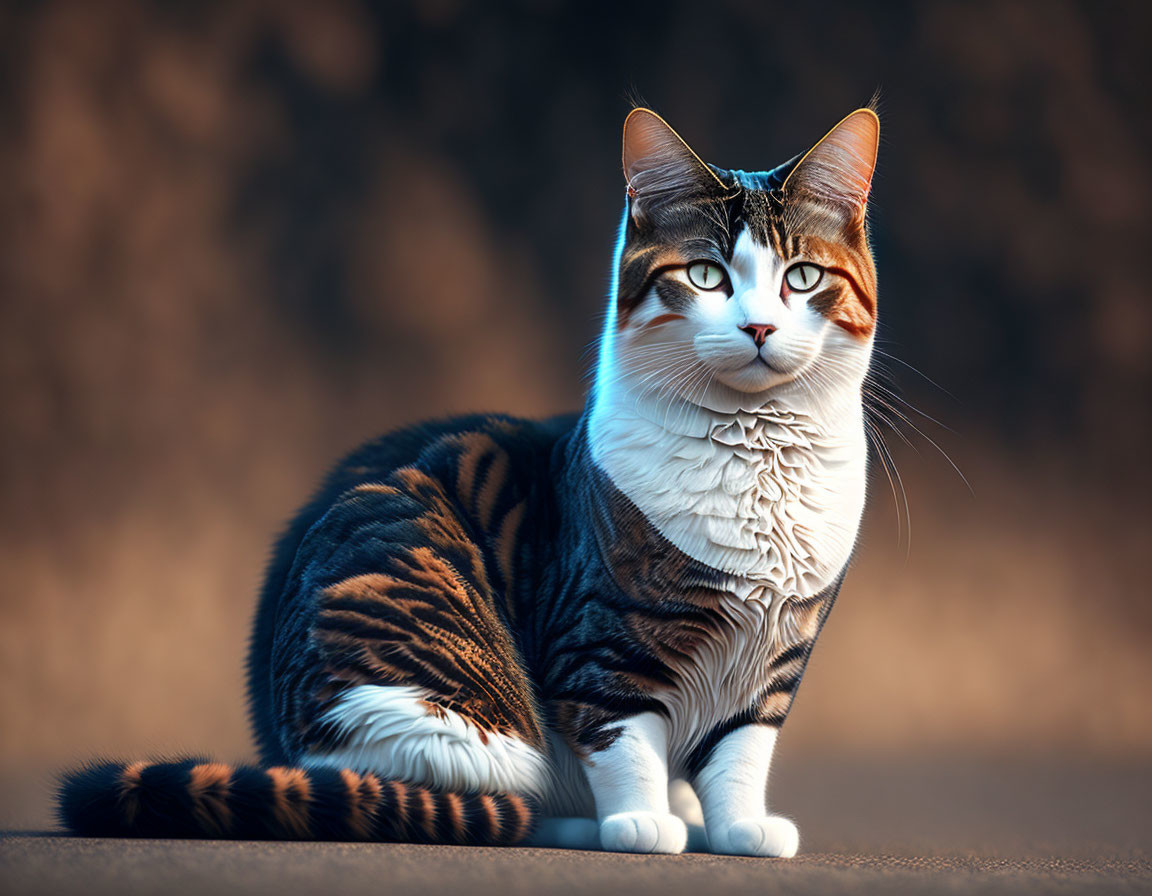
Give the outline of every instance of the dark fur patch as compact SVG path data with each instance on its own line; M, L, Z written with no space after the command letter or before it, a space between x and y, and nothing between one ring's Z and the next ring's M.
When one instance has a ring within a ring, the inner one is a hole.
M818 313L824 316L828 316L834 312L840 301L843 288L840 284L833 284L818 291L806 299L809 306Z
M691 287L672 279L662 278L656 282L656 291L664 306L670 311L678 313L688 311L696 299L696 293Z

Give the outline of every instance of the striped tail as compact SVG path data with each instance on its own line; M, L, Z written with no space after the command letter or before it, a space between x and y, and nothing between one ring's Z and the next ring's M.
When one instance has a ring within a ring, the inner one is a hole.
M234 766L198 759L168 762L94 763L64 774L57 798L58 817L64 826L76 835L115 837L389 841L503 845L518 843L531 833L538 811L532 798L511 794L453 793L348 770Z

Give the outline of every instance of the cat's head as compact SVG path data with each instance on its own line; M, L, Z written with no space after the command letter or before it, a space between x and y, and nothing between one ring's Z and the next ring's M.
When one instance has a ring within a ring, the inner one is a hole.
M859 385L867 368L877 313L876 274L867 239L866 206L877 154L880 122L872 109L860 109L841 121L807 153L771 171L753 173L722 169L704 162L661 117L642 107L629 114L624 129L623 163L629 199L619 249L614 296L600 363L641 389L646 382L700 405L755 408L780 392L828 389L845 381Z

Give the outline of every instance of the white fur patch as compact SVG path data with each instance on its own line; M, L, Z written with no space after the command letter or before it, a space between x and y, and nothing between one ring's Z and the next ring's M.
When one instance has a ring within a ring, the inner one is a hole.
M786 596L807 597L819 593L836 577L851 553L864 503L866 447L860 401L833 421L769 405L754 412L724 414L683 407L667 415L612 391L608 400L619 399L594 419L593 450L596 461L664 536L690 557L744 580L749 592L760 586Z
M484 731L452 710L442 709L436 714L428 714L428 694L418 687L362 685L350 689L325 718L346 734L343 746L330 752L306 754L301 763L307 767L345 768L460 791L508 792L538 794L545 790L548 779L547 757L518 738L500 733Z

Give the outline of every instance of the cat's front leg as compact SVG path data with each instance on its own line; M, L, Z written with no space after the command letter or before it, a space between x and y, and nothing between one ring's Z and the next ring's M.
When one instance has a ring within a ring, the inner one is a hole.
M768 814L766 792L769 769L778 729L764 724L749 724L730 732L717 743L695 780L695 788L701 802L710 849L715 853L764 857L793 857L797 851L800 839L796 826L785 817Z
M601 846L610 851L677 854L683 852L687 841L687 830L684 821L670 812L668 797L668 727L665 719L656 713L642 713L611 727L620 729L609 746L590 755L585 770L596 804Z

